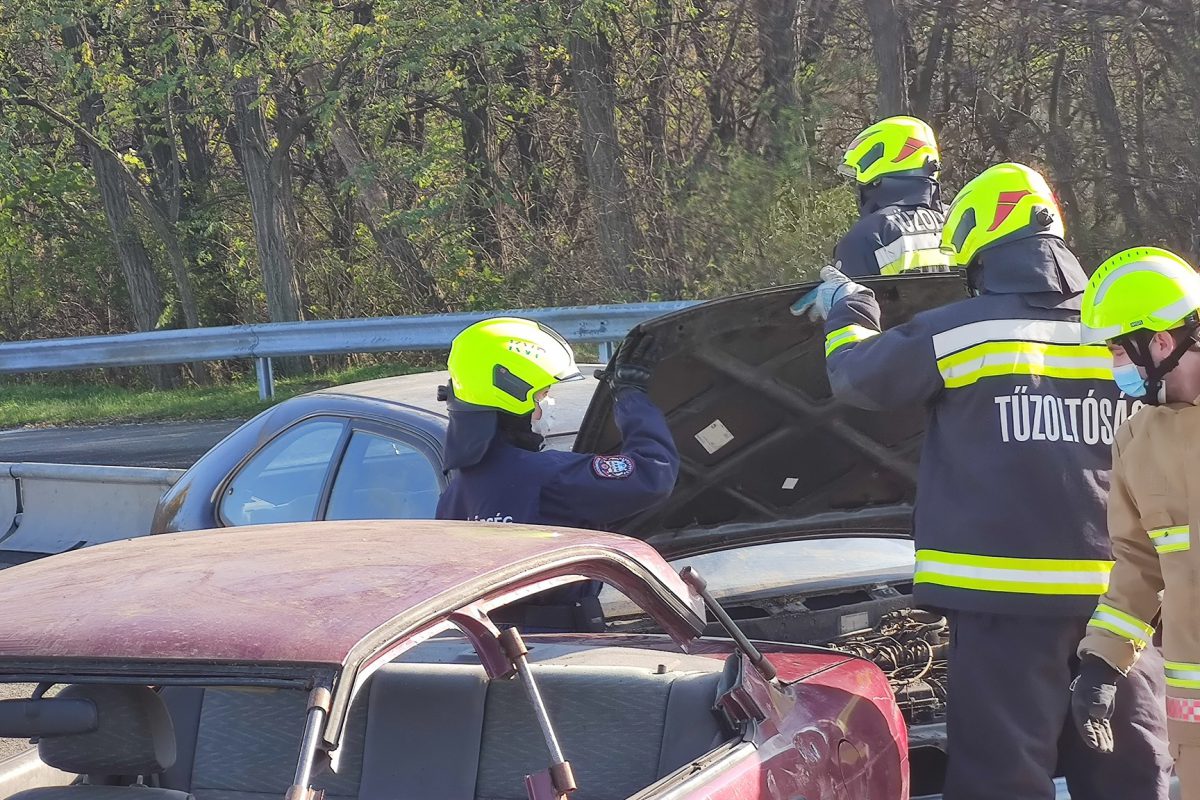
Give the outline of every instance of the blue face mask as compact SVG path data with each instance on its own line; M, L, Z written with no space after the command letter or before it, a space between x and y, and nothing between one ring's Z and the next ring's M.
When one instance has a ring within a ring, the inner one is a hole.
M1113 378L1120 389L1126 396L1138 398L1145 396L1146 392L1146 380L1142 375L1138 367L1133 362L1113 367Z

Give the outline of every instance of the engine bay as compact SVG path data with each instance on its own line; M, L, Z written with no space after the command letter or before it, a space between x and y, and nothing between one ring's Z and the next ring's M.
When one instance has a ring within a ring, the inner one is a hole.
M901 711L910 725L938 722L944 719L947 693L950 628L946 617L918 609L904 608L886 612L874 627L845 634L828 643L828 647L871 661L883 671L888 678Z

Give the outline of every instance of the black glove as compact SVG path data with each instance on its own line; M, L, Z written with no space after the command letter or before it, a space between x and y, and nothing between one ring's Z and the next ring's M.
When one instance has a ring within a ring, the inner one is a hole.
M595 378L607 382L614 396L624 389L636 390L644 393L648 391L651 378L659 356L658 347L650 336L642 336L631 348L624 345L618 350L609 366L603 370L596 371Z
M1072 683L1071 711L1076 727L1087 746L1094 750L1107 753L1113 751L1114 745L1110 720L1114 712L1116 695L1121 673L1098 656L1086 654L1081 658L1079 675Z

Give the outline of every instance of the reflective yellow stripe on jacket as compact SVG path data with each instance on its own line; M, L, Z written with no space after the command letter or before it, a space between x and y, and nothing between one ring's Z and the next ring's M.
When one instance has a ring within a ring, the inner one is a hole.
M1054 378L1112 380L1112 357L1105 346L1081 345L1081 326L1076 322L1020 319L973 322L935 335L934 346L938 369L947 388L959 388L971 385L983 378L1007 375L1034 375Z
M937 361L947 389L971 385L982 378L1004 375L1034 375L1058 378L1110 380L1112 376L1111 354L1105 346L1062 345L1028 342L992 342L978 345Z
M922 270L926 271L945 270L950 267L948 257L940 250L941 238L939 233L929 232L903 234L892 242L877 249L874 254L881 275L894 275L911 270Z
M1193 689L1200 689L1200 664L1183 662L1165 661L1166 684L1171 687Z
M825 351L826 357L844 346L861 341L879 335L879 332L856 324L852 324L833 331L827 334Z
M1162 554L1186 551L1190 549L1190 526L1184 525L1152 530L1148 532L1157 552Z
M1144 648L1152 638L1155 630L1153 626L1108 604L1100 603L1089 621L1088 626L1105 630L1133 641L1137 647Z
M1113 562L1101 560L1076 560L982 556L933 550L918 550L916 554L916 572L913 582L980 591L1043 595L1101 595L1106 591Z
M886 276L896 275L908 271L921 271L925 272L946 271L952 271L947 258L939 249L931 250L923 249L911 252L905 252L894 261L880 268L880 274Z

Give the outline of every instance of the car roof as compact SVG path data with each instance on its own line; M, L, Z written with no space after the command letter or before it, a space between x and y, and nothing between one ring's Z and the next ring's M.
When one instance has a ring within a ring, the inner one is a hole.
M364 643L404 622L422 622L502 587L521 584L531 574L571 559L632 560L687 605L687 590L656 553L641 542L606 533L478 523L393 520L324 522L222 529L131 539L74 551L7 569L0 584L0 607L21 611L0 616L0 662L32 660L57 664L119 660L125 662L353 665L372 654L360 652Z
M365 398L404 405L443 418L447 417L445 403L437 400L438 387L446 385L449 377L447 370L439 370L327 387L311 394L329 394ZM590 403L598 382L592 374L599 365L579 365L583 379L558 384L553 387L551 394L555 401L555 415L552 422L550 436L574 435L577 431Z

